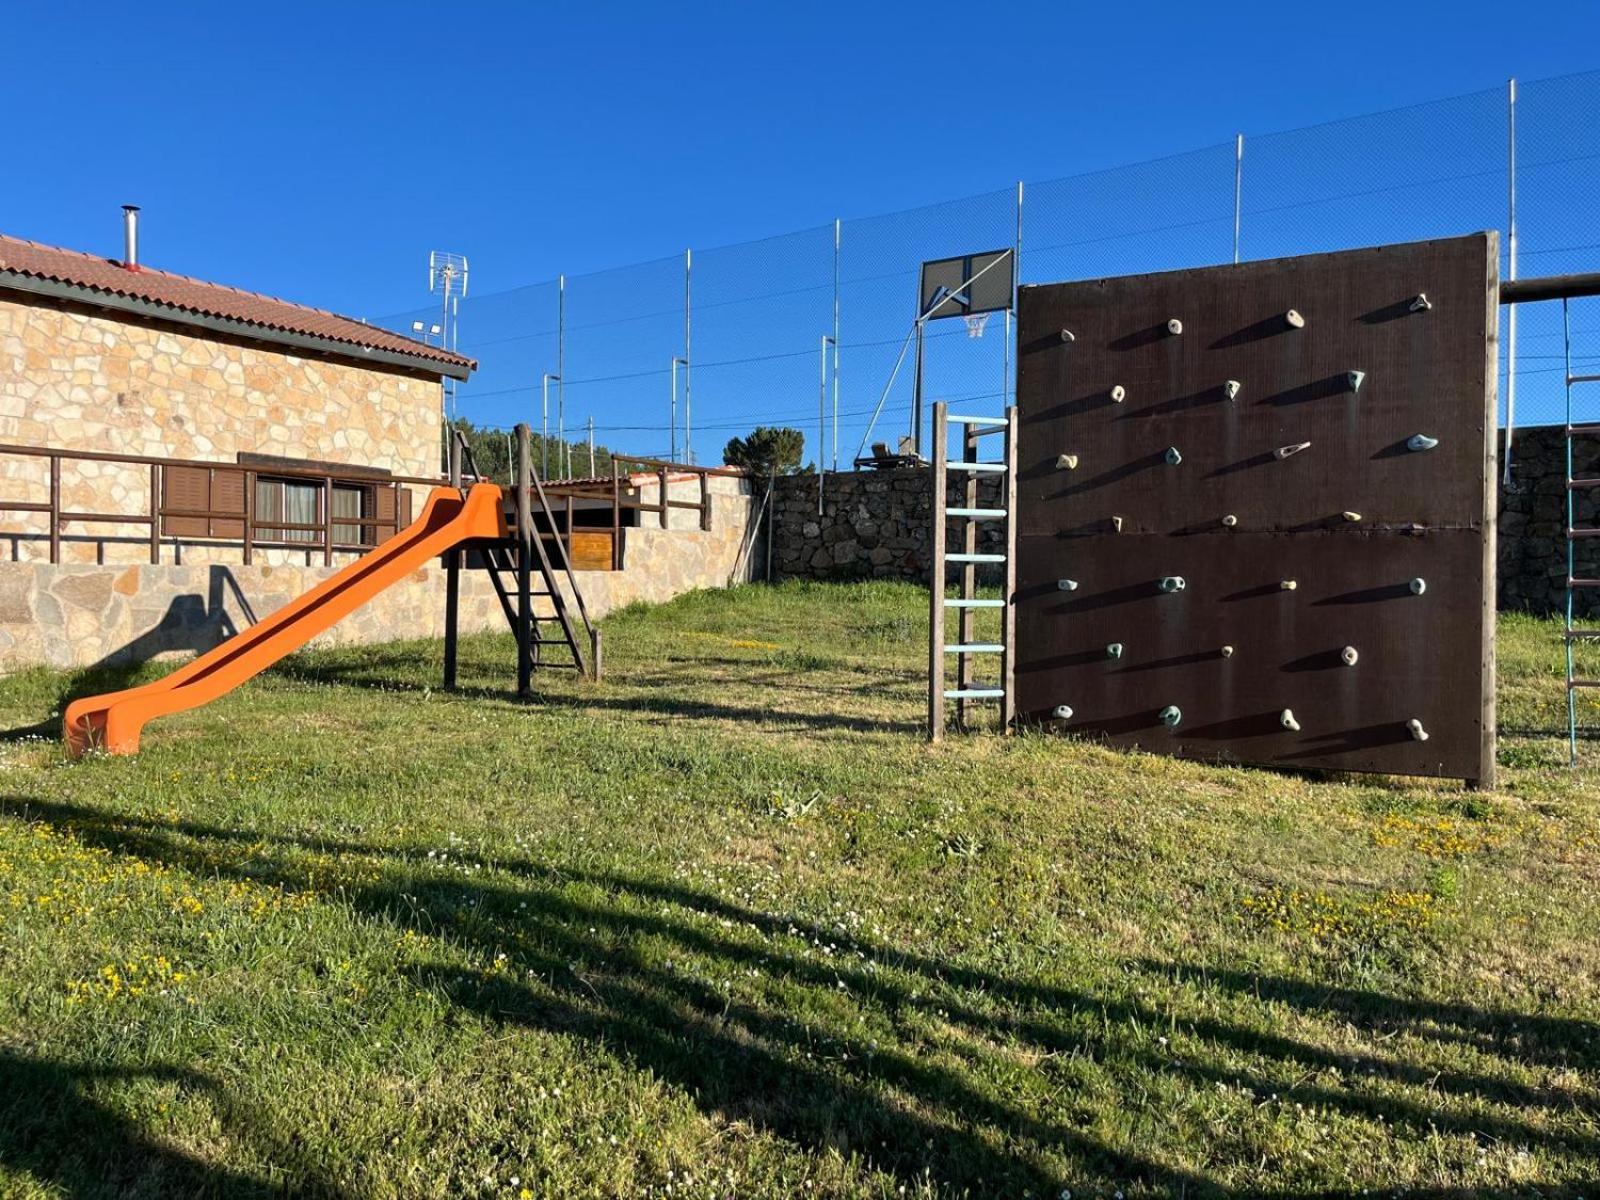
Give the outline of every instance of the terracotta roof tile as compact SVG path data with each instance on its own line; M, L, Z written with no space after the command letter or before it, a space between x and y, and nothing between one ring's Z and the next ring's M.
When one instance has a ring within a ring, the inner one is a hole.
M170 307L188 313L246 323L270 330L314 337L366 349L380 350L475 370L476 362L445 349L337 314L263 295L142 266L131 271L119 262L68 249L52 247L0 234L0 274L13 273Z

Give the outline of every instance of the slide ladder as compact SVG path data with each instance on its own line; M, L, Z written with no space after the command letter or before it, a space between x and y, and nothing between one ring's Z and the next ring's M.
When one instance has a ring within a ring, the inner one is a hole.
M505 540L508 530L501 487L478 482L464 492L454 487L434 488L417 520L381 545L277 611L161 679L141 687L78 700L68 705L63 724L68 750L75 758L91 748L114 754L136 754L143 726L150 720L200 706L228 692L296 650L389 587L462 543L482 539Z
M1010 406L1003 417L948 414L945 402L937 402L933 410L932 564L931 569L928 726L929 741L940 741L945 729L945 701L956 702L958 727L965 727L968 703L999 702L1002 728L1009 731L1014 721L1014 687L1016 499L1016 409ZM1004 585L999 599L977 596L977 577L979 564L1001 565ZM978 641L975 634L977 610L1000 610L998 641ZM1001 522L1003 527L1002 551L979 552L978 528L981 522ZM992 475L1000 478L1000 507L979 507L979 480ZM999 461L984 461L978 456L984 437L1001 436L1002 450ZM947 521L953 517L961 521L961 546L955 552L947 549ZM998 679L978 682L976 664L991 658L998 659ZM947 569L960 566L959 596L947 597ZM959 504L949 506L949 475L961 476ZM949 425L963 428L958 455L950 456ZM946 688L946 660L950 656L956 658L956 687ZM957 613L955 641L947 641L947 614L951 609Z

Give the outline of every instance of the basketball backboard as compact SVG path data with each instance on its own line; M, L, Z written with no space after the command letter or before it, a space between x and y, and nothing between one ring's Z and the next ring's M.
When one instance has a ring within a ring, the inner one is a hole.
M1012 307L1014 263L1013 250L1004 249L923 262L921 272L919 315L924 314L930 319L967 316L987 312L1007 310Z

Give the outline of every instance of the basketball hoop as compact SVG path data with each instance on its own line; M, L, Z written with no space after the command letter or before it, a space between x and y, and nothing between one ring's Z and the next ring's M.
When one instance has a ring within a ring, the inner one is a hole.
M986 324L990 315L989 311L975 314L969 314L964 317L966 324L969 338L979 339L983 337Z

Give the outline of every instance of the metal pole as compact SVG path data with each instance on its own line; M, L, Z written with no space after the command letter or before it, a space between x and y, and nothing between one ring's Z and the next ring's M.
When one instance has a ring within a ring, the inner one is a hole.
M1020 279L1020 259L1023 231L1024 181L1018 181L1016 196L1015 223L1012 266L1012 282L1010 294L1010 304L1005 314L1004 333L1002 404L1008 404L1011 393L1011 377L1010 373L1011 357L1012 317L1016 308L1018 287Z
M588 429L588 456L589 460L588 471L588 477L592 479L596 474L595 459L594 422L592 415L587 421Z
M564 412L564 327L565 305L565 277L562 273L558 278L558 321L557 368L556 379L558 386L558 407ZM547 470L544 475L548 475Z
M531 588L531 572L534 536L531 500L531 452L529 430L525 424L519 423L516 427L518 482L515 492L515 509L517 516L517 540L518 550L516 578L518 596L517 617L518 636L517 691L520 698L530 695L534 656L534 627ZM549 585L553 591L556 586L553 580Z
M912 434L914 453L920 455L922 450L923 384L924 350L924 324L920 312L915 328L915 351L913 393Z
M677 462L676 424L677 402L677 371L678 365L681 360L678 356L672 356L670 368L669 433L669 447L668 460Z
M1243 134L1239 132L1236 136L1236 146L1234 202L1233 255L1234 264L1240 263L1240 248L1242 205L1242 162L1244 142Z
M824 449L827 430L827 356L830 338L828 334L822 334L819 348L819 434L817 451L818 501L818 515L823 514L826 465L824 461Z
M832 385L833 391L833 428L832 461L835 472L839 470L838 442L839 424L839 348L840 326L840 293L839 289L842 221L836 217L834 225L833 289L833 327L832 331L833 359Z
M946 407L944 402L935 402L933 416L933 451L931 475L930 621L929 650L928 735L930 743L942 740L944 729L945 559L946 541Z
M1508 213L1507 278L1513 281L1517 279L1516 162L1516 81L1513 77L1508 83ZM1512 449L1515 414L1517 336L1517 306L1511 305L1507 317L1506 429L1503 456L1503 485L1510 485L1512 469Z
M568 450L564 430L564 398L562 394L561 385L558 378L558 469L561 474L562 478L568 478L570 474L567 461L568 457Z
M685 461L690 464L695 462L692 447L691 406L691 285L692 251L686 248L685 255L684 300L684 350L683 357L684 373Z
M549 436L548 421L549 413L548 390L548 383L553 379L560 383L560 375L546 372L542 378L542 410L541 433L541 477L549 478Z

